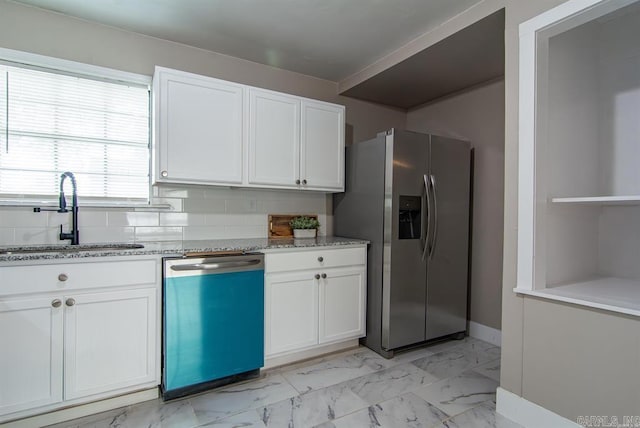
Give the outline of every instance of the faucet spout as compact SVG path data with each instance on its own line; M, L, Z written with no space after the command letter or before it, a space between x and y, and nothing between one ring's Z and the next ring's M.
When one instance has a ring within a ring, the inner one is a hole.
M72 189L72 207L71 211L72 215L72 228L70 232L63 232L62 225L60 227L59 240L71 240L71 245L79 245L78 213L77 190L77 185L75 177L72 172L64 172L61 176L60 183L59 206L58 212L62 213L70 211L67 208L66 198L64 194L64 183L66 178L71 179Z

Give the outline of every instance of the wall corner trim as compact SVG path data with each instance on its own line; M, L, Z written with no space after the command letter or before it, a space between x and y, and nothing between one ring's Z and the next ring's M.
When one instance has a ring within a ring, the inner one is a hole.
M578 424L536 404L525 399L498 386L496 401L496 412L509 419L527 428L547 427L562 428L582 428Z
M470 320L469 325L469 336L492 344L496 346L501 347L501 341L502 337L501 330L496 329Z

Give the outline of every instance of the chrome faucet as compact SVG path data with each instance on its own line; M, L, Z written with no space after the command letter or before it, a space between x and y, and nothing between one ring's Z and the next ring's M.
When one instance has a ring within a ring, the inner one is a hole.
M56 210L50 210L44 209L44 211L56 211L60 213L65 213L69 211L64 193L64 187L63 189L64 182L67 177L71 179L73 193L72 194L72 205L71 209L72 217L72 227L70 232L63 232L63 226L61 223L60 227L59 240L71 240L71 245L79 245L78 215L77 186L74 174L70 172L65 172L61 175L59 191L59 208ZM43 210L42 208L36 207L33 212L39 212Z

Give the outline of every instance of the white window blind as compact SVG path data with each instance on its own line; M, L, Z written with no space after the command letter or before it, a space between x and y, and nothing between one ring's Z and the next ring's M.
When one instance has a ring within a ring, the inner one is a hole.
M76 175L79 197L85 199L106 200L149 201L149 87L136 84L99 80L38 69L23 68L0 64L0 198L58 195L60 175L67 170Z

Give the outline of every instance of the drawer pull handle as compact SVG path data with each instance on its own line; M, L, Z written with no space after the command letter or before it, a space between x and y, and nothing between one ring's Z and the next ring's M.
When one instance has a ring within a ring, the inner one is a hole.
M327 276L326 273L322 273L321 277L324 279L328 277Z
M60 299L54 299L51 303L52 307L57 308L61 306L62 302Z
M324 262L322 261L324 260L322 256L321 256L316 259L320 262Z
M62 273L58 275L58 280L62 282L64 282L68 280L68 275L64 273Z
M315 274L315 279L319 280L320 279L320 275L319 274Z
M70 307L75 305L76 302L75 299L71 298L68 298L65 302L66 305Z

